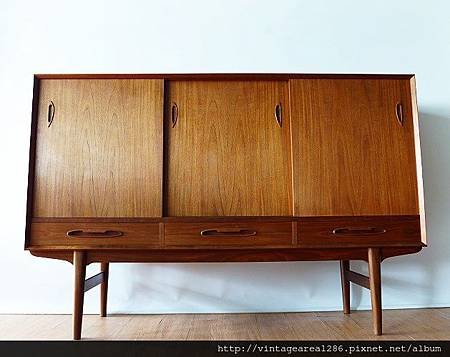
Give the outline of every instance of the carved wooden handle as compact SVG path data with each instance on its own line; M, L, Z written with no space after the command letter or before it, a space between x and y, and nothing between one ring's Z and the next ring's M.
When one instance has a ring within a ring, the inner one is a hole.
M397 119L400 125L403 126L404 122L403 113L403 107L401 103L400 102L396 104L396 106L395 110Z
M48 122L48 127L50 127L53 121L55 113L55 106L53 102L54 101L50 101L48 108L47 118Z
M171 116L172 128L174 128L176 126L178 118L178 107L176 103L174 101L172 104L171 112Z
M93 238L106 238L119 237L123 235L123 232L114 230L85 230L80 229L76 230L71 230L66 233L67 237L72 237Z
M332 233L335 235L348 236L371 235L377 235L386 233L386 229L381 228L377 227L340 227L342 228L337 228L333 229Z
M241 237L254 236L258 233L257 232L253 230L242 229L236 230L222 230L212 229L208 229L200 232L200 235L205 237L212 236L217 236L224 237L222 236L237 237Z
M274 114L275 114L275 118L279 126L282 127L282 108L281 103L277 103L279 104L276 104Z

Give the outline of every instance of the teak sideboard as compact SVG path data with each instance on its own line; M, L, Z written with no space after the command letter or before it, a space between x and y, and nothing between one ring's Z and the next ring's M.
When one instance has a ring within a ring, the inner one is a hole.
M350 282L370 289L374 334L382 334L380 264L384 258L419 252L426 244L418 117L414 75L248 74L159 74L84 75L46 74L35 75L33 100L25 248L34 255L73 262L75 274L73 325L73 339L80 339L84 293L98 284L101 289L101 316L106 316L109 262L232 262L330 260L340 261L344 313L350 313ZM369 267L368 277L350 269L350 260L366 260ZM101 272L86 280L86 264L101 262Z

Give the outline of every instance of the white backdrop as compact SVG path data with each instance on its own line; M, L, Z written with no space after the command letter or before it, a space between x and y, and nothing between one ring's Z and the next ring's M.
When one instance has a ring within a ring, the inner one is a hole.
M69 263L34 257L23 251L28 153L33 73L266 72L361 73L417 73L429 246L419 254L385 260L382 266L384 308L450 306L450 81L450 1L391 0L375 1L260 1L193 1L93 1L33 1L1 0L0 13L0 268L0 313L70 313L72 304L72 267ZM293 263L219 264L116 264L111 267L109 312L204 312L341 310L338 262L302 262ZM352 286L352 306L363 310L371 305L368 292ZM87 293L85 312L98 312L98 288ZM364 272L365 263L355 263ZM97 265L88 268L89 273L96 271Z

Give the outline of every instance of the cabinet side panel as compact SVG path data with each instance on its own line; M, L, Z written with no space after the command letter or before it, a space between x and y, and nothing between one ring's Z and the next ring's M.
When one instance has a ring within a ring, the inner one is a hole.
M26 221L25 228L25 241L24 248L26 249L29 247L31 238L31 223L33 215L33 200L34 196L33 194L34 188L35 166L36 138L37 130L37 116L38 112L39 96L40 80L34 75L33 82L33 96L32 101L31 124L30 136L29 157L28 182L27 191Z
M416 159L417 183L420 219L421 233L421 237L422 243L427 244L426 226L425 209L424 192L422 168L422 160L420 140L419 127L419 115L417 101L416 88L416 84L415 77L412 77L410 81L410 94L412 109L411 113L414 127L415 153Z
M34 210L34 217L158 217L162 215L162 127L163 105L163 80L41 80L37 129ZM51 102L54 106L54 116L50 127L48 120Z
M418 203L414 141L414 128L411 110L411 99L405 100L403 93L410 87L409 80L361 79L300 79L290 81L291 91L292 131L294 174L294 212L296 216L347 216L370 215L417 215L419 210ZM397 117L400 116L404 119L402 125Z

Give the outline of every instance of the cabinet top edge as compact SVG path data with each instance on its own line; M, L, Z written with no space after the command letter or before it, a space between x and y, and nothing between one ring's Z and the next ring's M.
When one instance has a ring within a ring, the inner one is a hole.
M171 73L165 74L161 73L149 74L135 74L131 73L111 74L51 74L34 74L35 79L156 79L179 80L216 80L220 79L225 80L237 80L241 79L254 80L278 80L301 79L310 79L314 78L323 79L411 79L415 77L415 74L369 74L347 73L331 74L333 73Z

